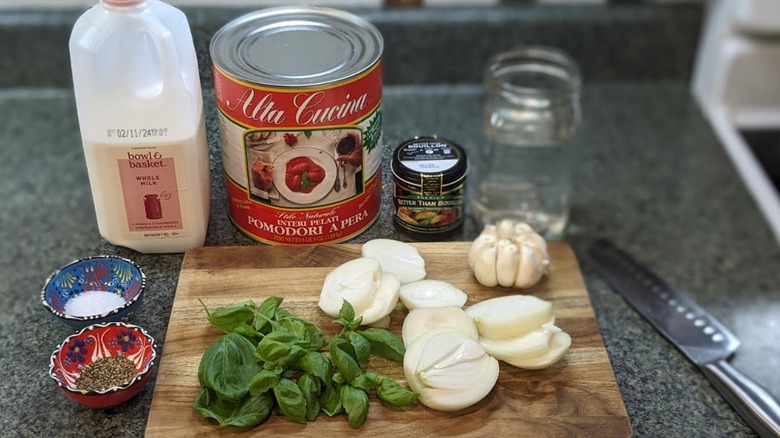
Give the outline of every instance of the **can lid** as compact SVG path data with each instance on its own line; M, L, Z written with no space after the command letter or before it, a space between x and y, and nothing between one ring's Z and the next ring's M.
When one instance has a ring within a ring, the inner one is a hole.
M377 28L365 20L352 14L334 9L302 6L298 7L274 7L244 15L228 23L215 34L210 43L210 54L215 65L236 79L270 86L287 87L318 86L337 82L366 71L380 59L383 49L383 39Z
M459 182L466 176L468 168L466 153L459 145L451 141L435 136L418 136L404 142L399 145L394 152L391 163L391 171L394 176L410 184L420 185L423 178L430 176L440 176L442 185L444 186Z

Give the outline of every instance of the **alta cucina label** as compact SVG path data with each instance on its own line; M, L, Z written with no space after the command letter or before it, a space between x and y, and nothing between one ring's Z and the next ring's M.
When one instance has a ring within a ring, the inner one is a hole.
M257 240L274 244L309 244L338 242L349 238L364 230L376 220L381 206L381 118L382 71L380 61L362 75L336 83L319 87L297 88L266 87L237 80L218 68L214 68L215 86L223 148L223 162L229 199L229 213L234 224L244 233Z

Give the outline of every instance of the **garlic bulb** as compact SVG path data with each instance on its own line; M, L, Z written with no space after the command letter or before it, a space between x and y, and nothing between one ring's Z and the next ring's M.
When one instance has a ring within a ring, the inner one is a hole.
M499 285L505 287L528 288L537 283L547 271L550 261L544 238L537 234L527 224L505 219L494 225L486 225L483 231L471 245L468 255L468 262L478 282L485 286L492 287Z
M404 372L410 387L414 391L420 393L418 400L427 407L441 411L453 411L466 408L482 400L493 388L498 378L499 370L498 361L489 355L477 342L460 332L445 328L438 328L427 332L417 338L407 350L404 359Z

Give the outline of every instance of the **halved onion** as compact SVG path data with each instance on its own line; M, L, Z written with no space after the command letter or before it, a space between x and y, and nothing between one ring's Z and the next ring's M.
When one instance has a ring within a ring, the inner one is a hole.
M571 336L565 332L562 331L552 334L547 352L540 356L525 358L515 358L503 359L508 363L519 368L528 369L540 369L548 367L558 362L569 348L571 344Z
M416 247L406 243L390 239L373 239L364 243L362 247L362 256L375 259L379 262L384 272L388 272L397 276L402 285L415 281L422 280L426 275L424 259L420 255Z
M504 339L500 339L480 338L479 342L488 353L500 360L509 361L514 359L521 360L533 358L544 355L548 352L551 339L554 333L561 330L550 323L543 326L543 327L521 336Z
M410 311L404 320L402 328L402 336L404 344L407 348L421 335L431 330L438 328L447 328L455 330L464 334L469 338L475 340L479 339L476 327L471 318L459 307L451 306L449 307L427 308L420 308Z
M485 300L466 309L466 313L473 319L481 337L493 339L506 339L521 336L538 328L553 318L551 303L533 296L525 295L511 295Z
M399 297L399 291L400 283L397 277L391 273L383 272L381 278L381 280L374 296L373 302L369 308L360 313L356 312L356 316L362 315L363 319L362 324L371 324L379 321L390 314L397 304Z
M372 305L376 290L382 277L382 270L378 260L367 258L358 258L349 261L335 268L327 274L324 280L319 300L319 306L327 315L337 318L343 302L346 299L352 306L356 314L361 314Z
M442 307L453 306L462 307L466 302L468 297L466 293L447 282L427 279L404 284L400 288L400 298L404 305L410 310L419 308Z
M482 400L493 388L497 380L499 372L498 361L486 353L477 342L460 332L444 328L438 328L427 332L416 339L407 350L404 360L404 372L411 389L421 394L417 400L430 408L442 411L454 411L466 408Z
M391 313L398 301L400 283L397 277L390 273L383 272L378 261L370 258L357 258L340 265L326 275L320 295L319 306L325 313L335 318L339 315L344 299L352 305L356 316L362 316L364 325L378 322Z

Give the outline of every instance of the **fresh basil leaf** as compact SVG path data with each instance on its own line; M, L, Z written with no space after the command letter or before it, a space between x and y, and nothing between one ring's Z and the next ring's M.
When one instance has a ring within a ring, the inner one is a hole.
M348 327L350 323L351 322L341 318L338 318L332 321L333 323L341 325L345 327Z
M350 323L348 324L347 328L352 331L356 330L362 325L363 317L364 316L359 316Z
M279 366L285 368L289 368L295 364L296 364L299 359L305 356L309 351L297 345L291 345L288 354L276 360L275 363Z
M298 345L309 350L316 351L323 347L325 342L325 335L320 329L310 322L296 317L289 317L282 320L281 324L281 328L286 330L294 335L298 339L292 342Z
M295 346L293 343L299 339L287 330L281 329L277 329L267 334L258 344L256 348L256 355L258 359L268 362L274 362L290 354Z
M273 407L273 398L269 392L256 395L247 395L238 401L223 400L213 390L203 387L193 403L194 410L203 418L212 418L218 421L220 426L252 427L258 425L270 415Z
M365 372L364 374L373 384L377 386L381 384L382 378L376 375L375 373L371 372Z
M332 377L332 365L328 357L322 353L310 351L299 359L296 364L297 368L318 378L324 384L328 384Z
M280 380L280 374L271 370L264 369L255 375L249 385L250 394L255 395L271 390Z
M306 423L306 401L300 388L291 380L283 378L273 388L274 395L281 411L285 416L298 423Z
M306 409L305 416L307 420L312 421L318 416L320 409L319 399L321 391L321 382L315 377L310 374L304 374L299 378L297 383L303 395L306 402Z
M262 334L257 331L250 326L246 323L241 323L235 327L230 331L236 333L242 335L251 341L256 342L262 337Z
M280 321L286 318L294 316L287 310L282 308L278 308L275 315L274 320L279 321Z
M329 350L332 345L336 345L350 356L357 362L357 356L354 348L345 338L341 337L337 337L332 339L329 345Z
M355 354L355 358L360 365L366 365L369 361L371 350L371 346L368 340L357 332L350 331L345 333L346 339L353 347Z
M319 400L321 411L331 417L343 411L340 395L340 385L333 383L329 383L325 385Z
M267 334L262 340L271 340L283 343L296 344L300 341L298 337L294 334L282 327L278 327L273 331Z
M405 348L402 340L392 333L386 330L377 328L369 328L363 331L357 332L368 340L371 346L371 352L376 355L394 361L402 362L405 352Z
M376 391L378 398L384 402L396 407L405 407L410 405L416 401L420 394L401 387L395 380L389 377L385 377L381 382Z
M234 333L227 333L213 342L204 353L198 369L198 376L201 386L212 389L222 398L235 401L241 399L249 390L249 384L254 376L259 372L260 368L254 358L254 344L241 335Z
M355 318L355 314L353 306L347 300L343 300L341 308L338 315L338 318L347 322L347 323L352 322Z
M294 317L289 317L291 318L286 318L281 321L281 327L285 329L292 334L307 346L310 344L310 336L308 331L302 321Z
M375 384L365 373L358 376L350 382L351 386L361 389L369 393L375 390L379 385Z
M254 303L251 301L246 301L229 306L219 307L210 312L203 301L199 300L206 312L210 323L220 330L227 333L233 331L237 326L246 325L251 322L254 317Z
M345 385L341 387L340 392L341 401L344 409L347 414L349 426L354 429L358 428L364 424L367 418L369 406L369 401L367 393L361 389L355 388L349 385Z
M308 349L312 351L317 351L324 347L326 342L324 333L321 329L311 322L305 320L299 319L303 324L309 334L309 344Z
M277 360L286 356L290 351L293 346L291 344L287 344L271 340L266 342L264 338L257 347L255 356L260 361L276 364Z
M343 326L349 330L355 330L362 324L363 316L356 317L353 306L347 300L343 300L341 308L337 319L332 322L339 324Z
M342 318L339 318L332 321L333 323L341 325L347 330L353 331L357 329L362 323L363 317L361 316L353 320L346 320Z
M342 339L337 338L332 340L329 346L329 350L332 361L338 370L347 382L351 382L356 377L363 372L354 357L354 349L348 342Z
M269 362L264 362L262 367L265 371L266 370L270 371L278 375L280 375L285 371L283 367L277 365L277 364Z
M343 376L340 372L335 372L337 373L333 373L331 381L339 385L343 385L347 383Z
M259 332L266 334L272 330L270 320L274 320L278 309L283 300L281 297L271 296L263 301L257 308L257 314L254 321L254 328Z

